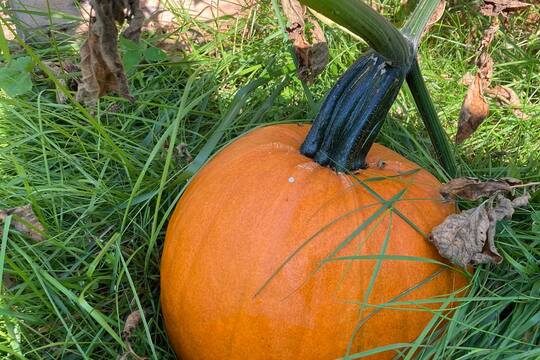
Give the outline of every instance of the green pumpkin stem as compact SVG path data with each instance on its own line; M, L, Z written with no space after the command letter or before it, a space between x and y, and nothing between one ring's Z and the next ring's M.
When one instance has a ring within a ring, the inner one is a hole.
M312 158L319 164L333 168L339 171L353 171L366 167L365 158L382 126L384 120L400 90L406 74L404 69L392 66L378 52L372 51L363 56L345 72L328 94L301 148L301 153Z
M440 0L424 0L420 2L402 30L403 34L382 16L360 0L302 0L300 1L363 38L374 50L365 55L348 69L328 94L301 149L303 154L312 158L321 165L328 166L340 171L354 171L366 166L365 159L406 77L419 111L426 126L440 161L447 173L452 176L456 174L455 160L420 72L416 58L416 53L421 36L425 27Z

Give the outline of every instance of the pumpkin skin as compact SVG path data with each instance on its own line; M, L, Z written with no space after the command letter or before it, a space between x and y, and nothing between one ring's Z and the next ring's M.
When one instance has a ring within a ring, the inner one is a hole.
M395 306L391 308L359 307L365 301L372 305L383 304L397 297L399 302L447 295L464 287L467 280L453 268L431 263L413 261L372 259L332 261L319 265L363 223L371 217L373 221L334 256L397 255L429 258L444 262L432 245L416 230L369 192L353 177L319 165L298 152L310 126L291 125L270 126L250 132L223 149L194 177L180 200L168 225L161 265L161 301L165 324L170 342L179 358L184 360L201 359L281 359L335 359L346 355L350 342L350 354L391 344L411 342L420 334L433 315L424 308L438 309L442 303ZM438 190L441 184L430 174L415 164L383 146L375 144L367 156L368 168L357 172L356 176L387 201L404 189L404 194L392 205L426 234L456 209L453 203L442 203ZM387 350L368 359L391 359L397 353ZM286 261L303 244L302 249ZM378 267L376 279L371 277ZM384 210L375 218L376 212Z

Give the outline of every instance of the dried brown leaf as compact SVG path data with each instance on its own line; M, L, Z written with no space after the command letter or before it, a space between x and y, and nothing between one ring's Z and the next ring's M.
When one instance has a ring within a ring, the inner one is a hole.
M493 72L494 63L491 57L487 52L483 52L479 57L477 63L478 68L477 75L480 78L482 87L483 90L487 89L491 83Z
M308 16L306 7L302 5L296 0L281 0L283 9L290 25L286 28L289 38L293 44L297 60L297 74L300 79L311 84L315 79L324 69L328 62L329 55L328 50L328 46L323 31L318 22ZM306 34L306 18L310 25L309 34ZM307 39L311 36L311 41Z
M481 78L482 82L482 87L484 90L488 88L491 82L493 71L494 63L488 51L490 46L493 41L498 30L500 26L499 21L495 18L490 26L484 31L482 40L477 52L476 65L478 69L477 75Z
M478 50L476 62L478 69L474 79L470 82L467 93L462 105L458 121L458 129L455 140L456 143L461 143L466 139L471 136L489 114L489 106L484 96L484 92L490 85L493 73L494 62L488 52L490 46L499 28L499 22L495 18L492 25L484 31L484 35Z
M515 92L515 91L508 87L499 85L492 88L487 88L486 92L489 96L493 97L497 100L502 104L510 107L515 115L519 118L524 120L528 120L529 116L520 110L521 106L521 102L519 96Z
M137 310L130 313L126 319L125 324L123 330L121 334L128 350L117 359L120 360L124 360L132 357L138 360L146 360L146 357L142 357L136 354L133 350L130 340L130 338L141 322L142 316L141 312Z
M493 180L483 181L479 179L465 177L463 178L458 178L450 180L450 181L442 186L440 190L441 195L446 199L451 199L460 198L468 200L476 200L484 197L488 197L492 195L496 192L503 191L507 192L512 190L513 186L523 183L520 180L511 178L503 178L499 180Z
M493 41L498 30L499 30L500 26L498 19L493 19L491 25L484 31L482 39L479 47L476 54L480 54L487 51L489 47Z
M489 228L489 219L484 204L476 208L470 209L458 214L453 214L446 218L444 222L433 229L428 238L428 240L436 246L440 255L461 266L465 267L473 263L473 258L478 254L482 254L483 248L487 238L487 232Z
M469 88L461 108L458 123L458 130L456 135L455 142L459 144L472 135L474 132L489 114L489 107L483 95L482 80L478 74Z
M461 84L467 86L467 87L471 85L474 81L475 77L472 73L468 72L464 74L460 81Z
M370 7L377 12L383 14L383 10L384 8L380 2L376 0L370 0Z
M496 16L500 15L507 16L511 12L519 11L532 6L532 4L519 1L515 0L484 0L483 4L480 7L480 14L487 16Z
M444 13L446 6L446 0L441 0L438 5L428 22L422 34L422 38L424 36L430 31L434 24L438 22L442 17Z
M179 143L181 144L175 146L173 153L173 156L176 161L183 161L190 162L194 159L193 158L186 143ZM169 141L167 140L163 143L163 147L164 153L168 152L170 145Z
M444 222L433 229L428 238L437 248L440 255L463 267L485 263L498 264L503 260L497 250L494 242L497 222L501 220L511 218L515 207L527 206L530 196L527 194L512 201L499 194L495 197L475 208L464 211L459 214L453 214L446 218Z
M512 200L512 205L514 208L523 207L527 206L531 198L531 195L527 193L523 194L525 195L516 198Z
M123 31L123 36L131 41L138 42L140 38L141 30L144 24L145 20L145 16L141 8L139 0L129 0L128 8L128 16L127 14L128 22L128 26L124 32Z
M134 330L138 327L142 317L141 312L138 310L131 313L130 313L126 319L124 327L122 333L122 338L124 339L128 339L132 334Z
M0 210L0 223L3 223L5 219L8 215L12 215L11 225L18 231L32 239L37 241L41 241L45 239L44 235L45 231L44 227L39 220L32 209L32 205L29 204L24 206L13 208L6 210ZM0 235L2 231L0 228Z
M65 61L62 63L58 63L45 61L43 64L48 67L51 71L57 78L59 83L66 88L72 88L71 83L75 83L77 81L72 78L70 82L66 75L70 73L77 72L80 70L78 66L74 64L69 61ZM56 87L56 99L58 104L65 104L67 101L67 96L60 88Z
M540 21L540 14L536 12L530 12L527 16L525 20L526 27L528 31L531 31L532 28L536 28Z
M83 44L80 50L82 79L78 89L76 100L88 105L94 105L99 97L111 92L115 92L132 102L135 99L130 95L128 84L121 59L118 53L118 48L117 41L118 31L116 25L117 8L113 4L119 3L103 0L93 0L92 4L96 13L95 21L89 28L88 37Z
M193 158L186 143L181 143L175 147L175 154L177 158L182 159L188 162L192 162Z

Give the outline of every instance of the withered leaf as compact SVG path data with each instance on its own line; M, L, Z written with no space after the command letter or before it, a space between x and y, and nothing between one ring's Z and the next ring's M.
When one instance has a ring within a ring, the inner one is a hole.
M428 22L422 33L422 37L430 31L434 24L438 22L442 17L444 13L446 6L446 0L441 0L438 5Z
M532 4L519 1L515 0L484 0L483 4L480 7L480 14L487 16L497 16L501 14L505 16L509 14L508 13L521 10L526 8L532 6Z
M520 180L511 178L503 178L499 180L491 180L483 181L479 179L465 177L453 179L441 187L440 192L443 197L447 199L454 199L458 197L467 200L476 200L484 197L488 197L492 195L496 192L502 191L506 192L511 191L513 186L523 183Z
M129 3L126 7L128 11L127 17L128 21L128 26L122 35L126 38L132 41L137 42L139 41L142 27L143 27L145 20L145 16L140 6L140 0L129 0Z
M478 68L476 75L469 85L467 93L462 105L458 121L458 129L455 140L456 143L461 143L472 135L489 114L489 106L484 96L484 92L490 85L493 72L493 61L488 52L489 47L493 40L495 35L499 28L499 22L495 18L492 24L485 32L477 53L476 64Z
M484 90L490 86L493 73L493 69L494 63L488 51L490 46L494 39L496 34L499 29L499 21L495 18L490 26L484 31L482 40L477 52L476 65L478 69L477 74L480 78L482 82L481 85Z
M512 200L512 204L513 208L524 207L528 205L531 198L531 195L527 193L523 194L525 195L516 198Z
M528 120L529 116L521 111L521 102L519 96L515 92L515 91L508 87L499 85L492 88L487 88L486 92L489 96L493 97L498 100L502 104L511 107L514 114L519 118L524 120Z
M478 68L477 75L480 79L482 88L484 90L490 86L493 73L493 68L494 64L492 58L487 52L482 52L479 56L477 63Z
M124 327L122 332L122 336L124 339L128 339L132 334L134 330L138 327L141 320L141 314L139 310L136 310L129 314L127 318L126 319Z
M322 29L318 23L307 14L307 8L299 3L297 0L281 0L283 9L290 25L287 29L288 35L294 47L297 60L297 74L300 79L311 84L315 79L324 69L328 62L329 55L327 42ZM309 33L306 33L306 18L310 25ZM307 38L311 37L311 41Z
M192 162L193 158L186 143L179 143L181 144L175 146L173 153L173 156L176 161L181 161L183 160L187 162ZM165 153L169 150L170 144L168 140L166 140L163 145L163 149Z
M138 360L144 360L148 358L142 357L136 354L133 349L130 339L133 333L139 325L142 318L141 312L137 310L130 313L126 319L125 324L123 330L121 334L127 348L127 351L119 357L119 360L125 360L132 357Z
M460 84L467 86L467 87L471 85L474 81L475 76L469 72L466 72L460 80Z
M181 143L175 147L175 155L176 155L178 159L183 159L188 162L192 162L193 158L186 143Z
M500 26L498 19L493 19L491 25L484 31L482 39L479 47L477 51L477 54L481 54L487 51L489 47L493 41L498 30L499 30Z
M471 136L489 114L489 107L483 95L482 78L477 74L473 82L469 87L461 108L458 123L458 129L455 140L456 143L461 143L466 139Z
M375 0L370 0L369 3L370 3L370 7L377 12L383 14L383 12L384 8L380 2L381 1Z
M8 215L13 215L11 225L18 231L32 239L38 241L44 240L45 229L33 211L31 203L24 206L13 208L6 210L0 210L0 223L3 223L5 219ZM0 234L2 233L2 229L0 227Z
M433 229L427 239L436 246L440 255L463 267L485 263L499 264L503 259L498 252L494 242L497 222L504 219L510 219L514 212L514 208L526 206L531 196L527 194L512 201L499 194L494 198L492 198L479 206L447 217L444 222Z
M51 71L57 78L59 83L66 88L72 88L72 83L75 84L77 80L73 79L69 79L66 75L70 73L77 72L80 70L78 66L74 64L69 61L65 61L62 63L57 63L45 61L43 64L48 67ZM57 86L56 91L56 99L58 104L65 104L67 100L66 94Z
M459 213L448 216L443 223L434 228L427 239L436 246L440 255L461 266L465 267L473 263L473 258L482 253L487 237L487 232L489 228L489 219L484 205L471 209ZM501 261L497 257L494 262Z
M102 0L93 0L92 4L96 14L95 21L89 28L88 33L88 37L80 48L82 78L78 90L76 100L88 105L94 105L98 98L110 92L115 92L132 102L135 99L130 94L126 75L118 51L117 39L118 31L116 26L115 9L113 5L114 2Z

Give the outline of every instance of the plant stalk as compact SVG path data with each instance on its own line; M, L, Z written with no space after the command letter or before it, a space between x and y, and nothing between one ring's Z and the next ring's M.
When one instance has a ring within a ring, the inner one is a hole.
M417 50L422 36L425 29L432 15L435 11L441 0L424 0L419 2L408 20L401 30L401 32L412 44L415 51Z
M389 21L366 4L361 0L300 0L300 2L320 13L363 38L369 45L373 49L380 54L395 67L408 67L414 57L414 50L409 41Z
M415 59L406 78L407 82L415 101L417 108L428 131L429 136L434 147L438 158L441 164L449 176L453 178L457 175L457 168L455 158L446 134L439 120L437 113L426 86L419 67L418 61Z

